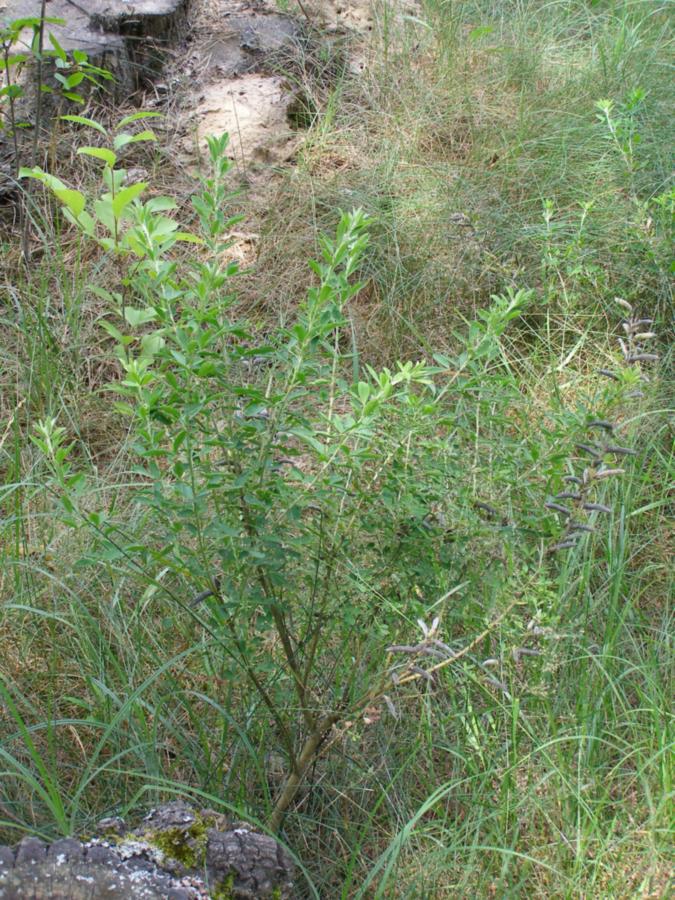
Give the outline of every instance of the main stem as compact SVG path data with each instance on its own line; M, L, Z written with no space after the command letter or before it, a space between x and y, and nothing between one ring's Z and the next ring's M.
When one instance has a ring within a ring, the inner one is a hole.
M314 730L307 738L297 759L297 767L289 773L283 788L276 802L268 822L271 831L278 831L286 811L293 801L304 778L321 744L334 725L340 718L340 713L334 713L327 716L317 724Z

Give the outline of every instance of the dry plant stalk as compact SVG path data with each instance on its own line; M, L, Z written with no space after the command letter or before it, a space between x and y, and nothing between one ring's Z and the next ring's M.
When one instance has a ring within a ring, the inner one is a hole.
M617 422L594 417L586 426L591 435L587 442L577 443L575 447L586 463L580 473L565 476L566 487L545 504L545 508L558 513L566 522L561 536L549 550L550 554L575 548L583 534L595 532L595 514L611 514L611 507L594 500L594 491L599 483L625 474L625 470L618 463L621 459L637 455L637 451L618 442L615 437ZM650 379L642 370L645 363L658 362L659 355L648 350L649 343L658 336L651 329L654 319L637 316L631 304L620 298L615 298L615 302L629 314L622 323L624 336L618 338L624 365L637 366L640 381L647 383ZM618 374L610 369L599 369L599 374L613 381L620 381ZM640 389L629 391L625 396L626 400L641 399L644 395Z

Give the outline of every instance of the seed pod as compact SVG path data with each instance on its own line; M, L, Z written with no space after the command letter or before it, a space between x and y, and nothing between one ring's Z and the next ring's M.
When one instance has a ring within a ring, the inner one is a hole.
M650 353L638 353L627 356L626 362L631 363L645 361L658 361L659 357L658 354Z
M581 499L581 495L578 493L570 491L563 491L556 494L555 499L557 500L568 499L572 500L577 501Z
M556 544L550 549L549 553L554 553L561 550L570 549L576 547L576 542L568 538Z
M649 340L657 337L657 334L654 332L642 332L634 335L634 340L639 341Z
M426 680L430 683L433 683L433 675L424 669L416 665L411 667L411 672L415 673Z
M572 532L586 532L591 533L595 531L594 527L583 523L572 523L568 526Z
M616 455L623 456L633 456L637 455L637 451L631 448L615 445L611 445L606 447L606 452Z
M598 471L595 475L596 479L602 479L614 476L619 475L625 474L625 470L621 468L615 468L613 469L603 469Z
M634 399L640 399L645 397L644 392L643 392L639 390L635 390L630 392L626 395L627 398Z
M490 676L487 676L486 679L488 683L502 691L504 693L508 695L508 689L506 685L502 682Z
M598 503L584 503L582 508L588 511L596 511L606 513L611 513L611 509L605 505Z
M651 318L641 318L636 320L635 321L635 325L639 327L646 325L650 325L655 321Z
M392 717L396 720L400 718L399 714L395 706L389 696L383 693L383 698Z
M423 649L424 645L423 644L419 644L414 646L410 645L392 645L386 648L386 653L401 653L414 654L419 652Z
M581 478L577 476L573 475L568 475L563 477L563 481L580 485L583 483Z
M473 505L476 508L482 510L486 512L491 516L497 517L499 515L498 510L486 503L479 501L474 501Z
M615 373L610 370L604 368L598 369L598 373L606 377L616 381L620 381L618 377Z
M593 420L588 423L588 428L600 428L611 432L614 428L614 424L606 420Z
M558 512L566 516L570 516L571 512L569 509L562 505L554 502L545 502L545 508Z
M632 305L623 299L615 296L614 301L623 308L629 310L631 313L633 309Z
M455 651L445 643L435 638L432 642L434 646L442 650L447 657L451 657L455 655Z
M593 456L597 458L600 454L597 448L585 443L578 443L574 445L576 448Z
M627 359L629 355L629 352L625 343L620 337L618 341L622 351L623 356Z

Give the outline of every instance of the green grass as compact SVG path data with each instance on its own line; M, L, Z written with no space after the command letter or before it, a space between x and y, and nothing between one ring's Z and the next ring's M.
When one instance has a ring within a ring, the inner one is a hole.
M468 658L444 670L434 687L417 689L397 700L400 718L353 722L318 762L284 825L283 838L304 865L300 896L343 897L665 897L672 832L672 541L669 524L673 469L668 333L672 310L672 209L654 202L672 188L672 10L658 2L435 2L405 20L379 5L372 64L365 76L337 84L308 132L296 166L253 209L262 233L258 266L242 279L241 305L263 331L289 319L307 281L306 259L316 253L317 233L333 229L337 209L361 206L375 218L362 293L350 304L350 343L361 366L449 351L490 296L509 287L534 289L535 301L502 340L503 365L518 389L507 394L491 381L458 401L454 439L472 491L505 512L516 531L503 534L475 516L453 524L455 542L433 577L451 586L468 581L469 589L443 606L445 638L463 647L484 627L486 612L518 599L515 613ZM37 421L52 415L66 428L90 480L92 509L104 502L127 514L130 531L148 526L127 499L134 477L127 430L100 389L116 372L97 322L103 311L86 287L110 277L107 265L64 242L25 273L8 258L13 297L0 309L0 601L0 836L10 842L31 831L45 837L88 831L99 817L181 795L259 823L269 815L275 794L274 735L254 693L231 678L220 647L163 592L131 578L116 562L78 568L87 543L60 525L44 488L47 468L27 436ZM649 396L627 428L640 455L610 492L612 517L582 552L553 567L543 554L545 537L531 535L532 511L543 503L555 458L567 453L576 403L600 390L593 374L614 352L615 294L656 316L663 359ZM413 571L403 586L377 574L370 595L414 621L419 590L427 606L435 602ZM607 98L639 139L630 165L598 116L597 102ZM492 674L507 690L487 682L480 661L498 658ZM178 595L185 587L156 572L156 582ZM646 95L633 115L624 109L636 88ZM512 659L523 640L542 655ZM361 649L379 645L376 627ZM532 639L531 618L542 631Z

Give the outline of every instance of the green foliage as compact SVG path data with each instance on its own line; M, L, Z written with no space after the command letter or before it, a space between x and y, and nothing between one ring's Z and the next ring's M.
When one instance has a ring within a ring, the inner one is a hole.
M106 250L130 261L123 304L117 304L118 323L103 326L117 341L117 358L125 374L109 388L122 397L116 409L131 419L139 482L133 494L143 509L143 533L130 534L126 523L111 520L105 510L92 513L79 504L83 481L71 471L63 431L52 420L39 423L35 440L53 468L52 486L72 523L75 510L97 538L85 562L116 562L156 584L160 572L183 590L208 599L207 628L233 663L246 673L275 720L289 765L290 793L282 792L274 824L279 822L319 744L339 721L368 703L379 702L383 687L364 693L365 678L381 668L382 642L399 629L396 618L372 603L383 578L402 587L414 577L426 592L448 591L442 544L469 487L447 490L462 471L452 450L450 409L478 389L503 390L509 379L490 374L490 366L500 367L500 337L529 301L530 293L509 291L472 323L457 358L437 354L434 365L411 361L378 371L367 365L362 379L351 385L343 376L348 356L340 346L347 304L362 288L351 280L366 250L368 218L360 211L342 215L334 239L321 237L321 259L310 263L316 278L293 324L260 342L248 327L231 314L234 298L228 287L236 268L218 263L234 220L223 215L228 167L225 137L209 139L212 168L194 202L202 234L190 237L165 213L176 206L167 198L140 199L147 184L125 185L126 171L116 168L114 152L86 147L83 153L103 162L103 193L89 214L85 196L38 169L22 173L41 180L61 202L67 219ZM356 657L367 632L374 627L381 648L362 670L344 670L342 661ZM204 258L179 265L171 254L177 240L189 238L205 248ZM292 684L306 736L301 740L295 715L287 713L287 685ZM269 630L276 634L282 656L260 653ZM120 128L116 128L113 149L133 141ZM327 660L335 668L335 684L325 682ZM75 122L100 131L98 123L71 116Z
M85 103L83 95L76 90L83 82L97 85L106 80L112 80L113 76L108 70L92 65L84 51L74 50L70 53L66 52L51 31L48 35L49 47L43 46L45 25L64 25L63 20L51 17L30 17L11 20L0 28L0 71L5 73L4 85L0 89L1 114L0 127L11 137L17 128L26 127L27 123L16 120L16 103L24 94L24 86L16 81L23 68L32 62L53 61L56 87L45 81L36 86L40 93L57 94L67 100L81 104ZM27 30L32 34L28 41L23 36Z
M0 825L6 835L72 833L101 817L178 795L249 821L279 825L308 868L299 878L312 896L660 896L666 890L672 797L671 624L672 572L668 516L673 466L664 311L671 312L672 206L666 10L657 4L492 4L426 4L417 17L376 16L376 60L366 73L335 91L328 110L319 103L302 151L263 215L258 264L240 281L227 249L235 209L225 137L209 144L210 167L189 210L130 182L126 154L154 148L143 114L114 126L76 117L86 178L30 170L58 200L51 251L14 282L21 312L1 311L9 417L0 430L0 571L2 655L0 687ZM574 518L543 505L548 501L573 508ZM336 209L357 206L367 212L337 217ZM567 541L578 522L595 528ZM628 362L643 350L661 358ZM632 451L615 459L608 444Z

